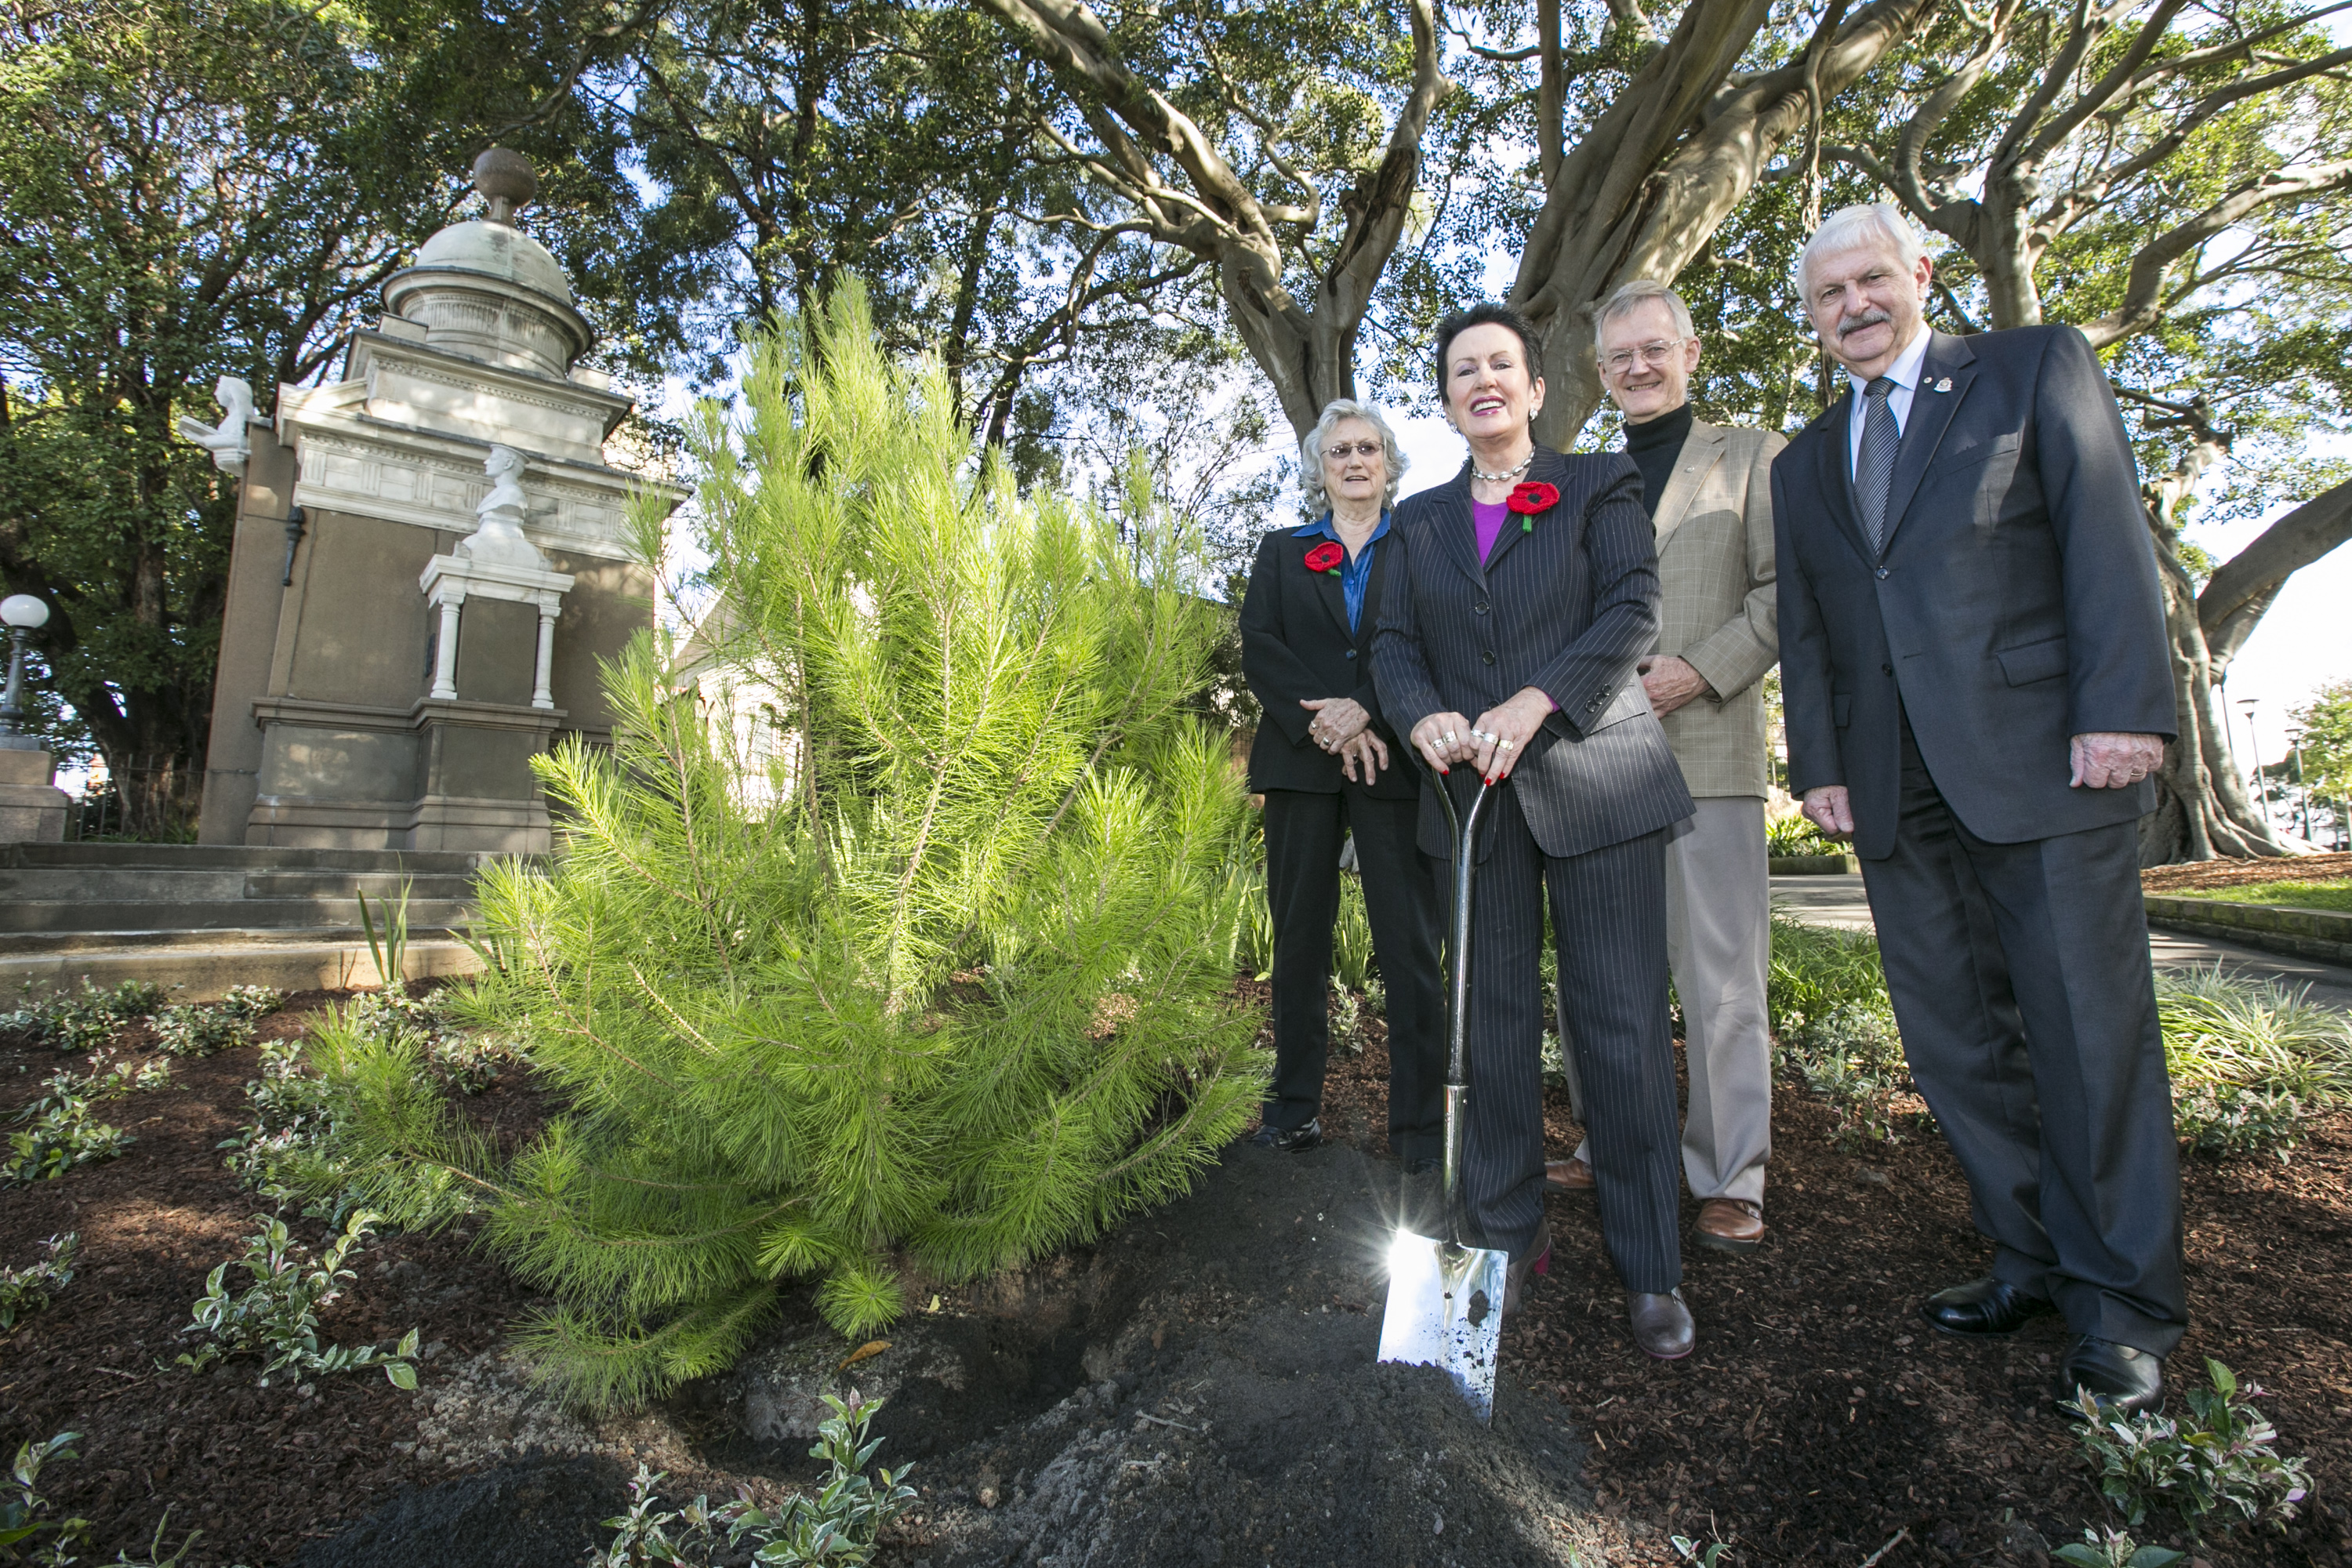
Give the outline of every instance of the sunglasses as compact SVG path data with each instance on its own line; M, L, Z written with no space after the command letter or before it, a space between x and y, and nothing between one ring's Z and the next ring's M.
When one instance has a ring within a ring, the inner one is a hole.
M1380 442L1363 441L1359 443L1336 445L1324 449L1323 457L1329 461L1343 461L1350 456L1360 456L1367 458L1382 455L1384 448Z

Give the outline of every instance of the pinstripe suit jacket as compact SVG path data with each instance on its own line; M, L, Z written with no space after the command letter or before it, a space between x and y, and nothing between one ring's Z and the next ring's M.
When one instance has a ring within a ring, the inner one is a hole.
M1695 422L1654 511L1661 593L1658 654L1679 656L1693 666L1717 695L1695 699L1662 719L1664 732L1694 796L1763 796L1768 793L1765 714L1760 680L1778 660L1775 551L1770 489L1771 461L1788 443L1779 433Z
M1430 713L1454 710L1471 719L1532 685L1559 704L1512 773L1512 786L1538 845L1549 857L1573 856L1636 837L1691 816L1695 808L1659 724L1633 670L1657 638L1658 577L1653 528L1641 505L1639 471L1622 455L1564 456L1538 445L1526 478L1558 487L1559 502L1530 520L1509 519L1483 568L1477 559L1467 464L1449 483L1399 502L1390 530L1400 558L1391 563L1372 658L1382 712L1402 737ZM1443 859L1451 853L1441 805L1424 790L1419 828L1421 848Z

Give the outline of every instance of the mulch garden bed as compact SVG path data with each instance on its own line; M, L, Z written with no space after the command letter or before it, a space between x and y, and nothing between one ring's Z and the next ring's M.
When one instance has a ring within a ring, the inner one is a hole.
M2287 880L2318 881L2352 877L2352 853L2191 862L2146 868L2140 873L2144 890L2150 893L2217 889Z
M1701 1349L1684 1363L1651 1363L1632 1347L1591 1208L1554 1200L1554 1271L1507 1328L1496 1426L1476 1429L1422 1370L1370 1366L1381 1301L1376 1256L1334 1246L1349 1213L1367 1232L1399 1188L1383 1150L1385 1048L1374 1018L1356 1055L1334 1055L1325 1122L1338 1146L1295 1158L1236 1152L1191 1196L1013 1280L954 1293L892 1334L901 1348L856 1370L870 1393L895 1374L883 1463L917 1458L925 1508L884 1561L897 1567L992 1563L1570 1563L1671 1564L1668 1531L1732 1543L1734 1563L2034 1563L2105 1514L2067 1430L2044 1406L2063 1331L2052 1320L1990 1347L1937 1337L1913 1315L1919 1296L1983 1267L1958 1170L1932 1135L1855 1159L1832 1148L1828 1111L1793 1090L1780 1100L1768 1244L1754 1255L1685 1254ZM222 1168L217 1144L243 1125L251 1049L175 1064L171 1086L106 1103L105 1115L140 1138L123 1158L0 1194L0 1263L29 1264L47 1235L79 1231L82 1272L55 1304L0 1341L0 1445L78 1430L82 1458L46 1472L43 1490L98 1526L88 1562L143 1551L159 1518L206 1532L187 1563L580 1563L634 1458L647 1453L694 1490L806 1478L805 1441L747 1437L749 1373L692 1385L598 1453L531 1460L549 1426L498 1415L461 1465L435 1451L433 1422L530 1299L461 1233L387 1238L363 1256L359 1286L326 1319L337 1341L386 1341L415 1326L429 1350L416 1396L368 1372L263 1391L243 1372L163 1372L211 1266L237 1256L260 1203ZM2283 1163L2270 1158L2186 1165L2191 1334L2172 1363L2176 1394L2209 1353L2263 1387L2285 1451L2310 1456L2320 1491L2289 1536L2211 1540L2199 1553L2212 1568L2352 1563L2338 1488L2352 1460L2352 1117L2336 1117ZM0 1114L71 1058L0 1045ZM539 1112L512 1074L471 1104L511 1132ZM472 1551L457 1518L506 1522L520 1544ZM325 998L307 995L262 1025L267 1035L292 1033ZM1549 1116L1556 1155L1577 1142L1563 1098ZM921 1355L964 1362L930 1378Z
M1896 1538L1883 1564L2032 1562L2109 1517L2068 1427L2048 1412L2047 1389L2066 1342L2062 1321L2045 1317L2002 1343L1973 1344L1935 1332L1916 1315L1925 1294L1983 1273L1990 1250L1971 1227L1965 1179L1944 1142L1930 1133L1856 1159L1834 1149L1828 1108L1786 1085L1777 1086L1767 1243L1744 1257L1685 1247L1685 1290L1698 1324L1698 1350L1684 1363L1654 1363L1634 1350L1590 1202L1552 1198L1553 1273L1505 1336L1504 1368L1558 1397L1594 1437L1583 1471L1602 1512L1650 1521L1694 1539L1730 1542L1736 1562L1856 1564ZM2326 1120L2289 1159L2184 1160L2184 1207L2191 1329L2168 1366L2174 1404L2210 1355L2261 1387L2283 1451L2311 1458L2317 1496L2288 1536L2213 1537L2195 1554L2218 1568L2352 1563L2352 1113ZM1366 1141L1383 1136L1386 1059L1377 1024L1361 1055L1334 1060L1327 1122ZM1563 1093L1547 1105L1548 1147L1560 1158L1581 1140ZM2138 1540L2190 1547L2145 1528Z
M119 1549L142 1555L168 1507L171 1546L193 1528L205 1532L188 1564L273 1563L409 1485L446 1479L415 1457L416 1400L373 1370L261 1390L246 1363L202 1375L155 1367L196 1343L180 1335L214 1266L238 1258L268 1202L238 1187L217 1146L249 1121L243 1085L257 1075L258 1052L249 1047L195 1060L173 1060L170 1085L101 1102L98 1116L137 1138L121 1159L77 1167L59 1179L0 1190L0 1264L21 1267L39 1259L46 1237L74 1231L81 1240L77 1276L54 1302L0 1340L0 1456L63 1430L81 1433L78 1460L51 1462L40 1488L63 1510L95 1525L89 1560L111 1561ZM322 1312L323 1341L380 1343L418 1328L428 1386L436 1365L487 1349L527 1304L526 1295L457 1232L380 1240L360 1256L358 1285ZM42 1079L84 1058L15 1043L0 1048L0 1118L39 1095ZM299 1035L329 994L302 993L257 1026L264 1040ZM477 1098L488 1120L533 1117L533 1095L509 1078ZM118 1046L136 1050L152 1041L143 1023L119 1034ZM324 1224L297 1222L299 1237L317 1245ZM226 1283L236 1293L252 1282L233 1262Z

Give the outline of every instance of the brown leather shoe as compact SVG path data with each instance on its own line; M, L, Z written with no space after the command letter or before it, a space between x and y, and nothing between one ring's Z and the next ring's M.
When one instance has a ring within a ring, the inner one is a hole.
M1679 1289L1664 1294L1627 1292L1629 1320L1636 1344L1647 1354L1660 1360L1675 1360L1689 1356L1695 1346L1695 1323Z
M1767 1233L1760 1205L1746 1200L1719 1197L1703 1203L1694 1228L1693 1239L1696 1244L1723 1251L1741 1253L1754 1250Z
M1597 1188L1597 1179L1591 1165L1583 1160L1571 1158L1568 1160L1547 1162L1545 1168L1545 1190L1550 1193L1563 1193L1578 1195L1591 1195Z
M1507 1315L1519 1310L1528 1275L1548 1276L1552 1243L1548 1218L1539 1222L1538 1230L1527 1249L1507 1263L1504 1310Z

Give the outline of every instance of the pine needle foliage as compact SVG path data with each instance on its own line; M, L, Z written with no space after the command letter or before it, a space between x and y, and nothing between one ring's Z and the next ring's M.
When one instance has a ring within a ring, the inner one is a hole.
M994 458L977 459L938 366L894 367L877 352L863 291L848 284L809 328L791 322L754 344L739 412L705 407L691 437L715 602L692 651L767 696L765 747L677 676L678 654L646 637L605 670L617 722L610 752L572 745L539 762L565 831L551 870L502 865L481 882L481 948L495 963L463 1004L469 1022L515 1037L569 1105L537 1141L503 1164L460 1137L383 1044L350 1060L362 1131L385 1169L436 1161L495 1194L487 1236L515 1268L563 1303L527 1332L550 1377L588 1403L630 1403L730 1362L789 1279L815 1279L826 1319L860 1336L899 1315L907 1269L964 1279L1099 1234L1136 1208L1172 1197L1244 1125L1266 1068L1230 966L1247 811L1224 740L1193 716L1217 635L1213 608L1183 590L1192 565L1185 538L1045 494L1021 495ZM638 548L658 561L665 542L649 511Z

